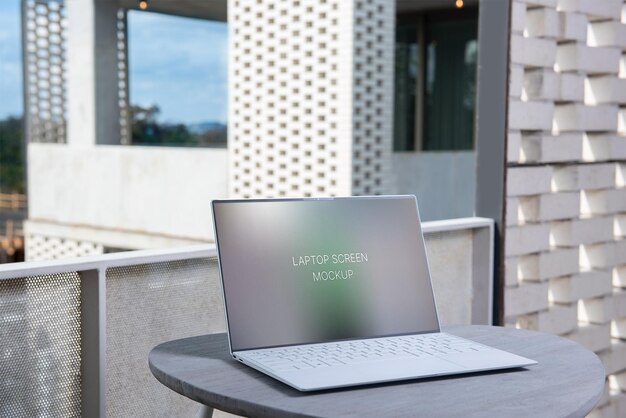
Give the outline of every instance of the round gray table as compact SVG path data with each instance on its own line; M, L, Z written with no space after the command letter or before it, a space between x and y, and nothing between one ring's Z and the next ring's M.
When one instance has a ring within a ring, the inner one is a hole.
M162 384L187 397L210 407L239 415L255 417L319 416L324 417L468 417L483 416L506 417L583 417L594 408L603 393L605 373L599 358L591 351L569 340L555 336L531 331L487 326L447 327L444 331L536 360L540 363L529 367L496 372L487 372L373 385L336 390L303 393L233 360L229 354L226 334L216 334L175 340L158 345L149 353L149 365L153 374Z

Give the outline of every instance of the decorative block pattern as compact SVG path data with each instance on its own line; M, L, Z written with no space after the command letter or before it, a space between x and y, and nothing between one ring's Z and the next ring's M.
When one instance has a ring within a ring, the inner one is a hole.
M538 252L540 251L549 249L549 243L550 229L548 225L540 224L527 224L519 227L511 227L507 229L506 251L507 255L520 255Z
M585 42L587 35L588 19L586 15L582 14L565 12L559 11L559 36L558 40L563 41L571 40Z
M587 42L589 46L604 46L617 47L621 49L626 49L626 27L619 21L611 20L588 24L588 29Z
M511 224L567 219L577 216L579 210L580 194L570 192L568 193L556 193L520 198L518 215L516 220Z
M552 186L553 191L566 191L588 189L594 189L611 188L615 183L615 164L599 164L575 165L571 165L555 167L553 171Z
M615 19L619 20L621 11L622 0L557 0L557 10L582 13L587 15L590 20L607 19Z
M587 134L583 136L583 160L591 162L595 161L614 160L621 160L626 159L626 136L622 136L613 134Z
M531 67L544 67L549 68L553 65L555 56L557 51L555 40L546 40L538 38L532 38L516 35L511 35L511 63L520 64Z
M552 247L573 247L580 244L590 244L609 241L613 239L613 217L593 217L582 219L576 219L565 221L555 222L551 225L550 232L550 243Z
M579 250L574 248L567 248L563 249L557 249L550 251L541 252L521 257L519 262L518 273L518 280L529 281L545 281L553 277L559 277L574 274L579 272Z
M25 107L29 138L29 142L41 142L66 143L66 81L65 70L66 48L66 22L64 0L52 0L44 2L32 0L24 0L22 23L25 28L25 49L24 53L26 102Z
M597 77L588 77L585 81L585 103L588 105L595 105L605 103L626 103L626 79L621 79L615 76L599 76ZM626 28L626 24L622 26Z
M542 162L554 162L575 161L581 158L583 143L583 136L578 133L565 133L557 135L541 135L531 133L522 135L521 154L519 161L523 163Z
M535 312L543 311L549 308L548 291L549 287L547 283L541 283L525 284L523 283L516 287L508 289L505 295L505 316L509 317L524 314L529 314Z
M551 128L553 121L554 105L551 103L547 103L536 101L512 101L508 104L511 110L509 113L509 129L540 130L546 130Z
M370 194L386 192L392 144L392 92L395 7L393 2L381 0L306 0L295 2L276 2L268 0L249 1L235 0L229 3L229 25L231 49L229 70L230 112L229 119L230 195L240 197L256 197Z
M574 330L578 327L577 311L574 305L557 305L552 306L547 310L542 311L527 315L522 315L518 317L518 322L522 328L537 330L554 334L564 334Z
M346 185L336 185L337 171L349 162L349 146L341 149L338 135L341 128L340 107L347 104L346 91L340 96L340 74L342 70L348 75L346 56L350 55L341 28L342 19L339 2L301 2L297 5L282 3L234 1L229 3L230 59L229 71L230 85L229 145L230 153L230 195L238 197L331 194L339 190L347 191Z
M132 131L129 101L128 58L128 34L127 9L118 9L117 16L117 35L118 63L117 67L118 89L118 99L120 127L120 143L123 145L130 145L132 142Z
M617 127L617 117L618 109L613 106L587 106L583 104L574 103L572 104L566 104L555 106L553 126L553 131L557 132L572 131L615 131Z
M558 79L556 74L552 71L544 69L530 69L524 73L523 91L522 98L523 100L534 99L555 99L558 94Z
M559 82L558 87L558 92L556 100L560 102L574 101L575 102L582 101L584 96L584 77L575 73L556 73Z
M626 18L626 2L619 0L558 0L554 2L525 2L512 8L512 16L510 73L507 190L505 265L505 324L567 336L596 352L603 361L607 374L607 390L598 407L591 415L616 418L626 414L626 342L626 259ZM549 243L545 242L546 229L549 235Z
M33 234L29 234L25 240L25 261L38 261L87 256L96 255L104 254L104 246L99 243L83 241L79 241L71 239L54 237Z
M557 11L552 8L547 8L534 8L527 10L526 14L525 23L524 36L529 38L544 37L556 38L558 36L559 28L559 17Z
M591 74L617 74L619 70L617 59L619 58L620 52L617 48L610 48L590 47L586 45L578 43L567 43L558 45L556 56L556 62L554 67L558 72L573 71L582 71Z
M509 196L535 195L551 191L552 168L548 167L516 167L508 170L507 183L507 189Z
M379 194L389 190L389 164L392 149L393 91L393 51L395 47L395 3L383 0L354 0L353 79L353 113L352 194Z
M24 86L26 94L25 112L29 142L67 143L67 53L67 35L68 21L66 15L66 2L62 0L23 0L23 9L22 22L24 26L25 46L24 56L25 74ZM117 33L117 60L116 64L120 138L120 143L127 145L131 143L132 135L130 124L128 70L127 10L120 7L117 11L117 18L114 22Z

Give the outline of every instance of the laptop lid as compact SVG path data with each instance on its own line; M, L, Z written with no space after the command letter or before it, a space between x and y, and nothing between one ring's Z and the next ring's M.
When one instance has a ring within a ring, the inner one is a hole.
M231 351L349 339L357 339L440 331L424 243L415 196L383 196L376 197L240 200L216 200L212 202L214 223Z

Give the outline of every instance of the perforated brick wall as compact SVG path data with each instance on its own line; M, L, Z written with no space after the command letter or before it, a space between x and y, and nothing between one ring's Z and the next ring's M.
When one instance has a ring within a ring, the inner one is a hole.
M260 197L371 194L382 193L385 189L391 146L391 113L394 28L395 4L382 0L307 0L285 1L258 0L254 1L235 0L229 3L230 59L230 95L229 136L230 164L229 181L230 195L240 197Z
M132 133L131 118L129 106L129 91L128 68L128 30L127 9L119 9L117 13L117 37L118 61L117 65L118 89L118 104L120 113L119 117L120 121L120 143L123 145L130 145L132 142Z
M66 22L64 1L55 0L47 1L23 0L24 48L24 56L26 95L25 107L29 138L30 142L66 143L66 80L65 71L66 49Z
M393 54L395 43L395 15L394 2L384 1L359 0L354 2L353 34L354 38L353 55L353 105L352 138L353 142L352 153L352 194L359 195L381 194L389 191L390 158L392 149L393 91Z
M621 0L513 0L512 5L508 149L505 314L507 324L566 336L588 347L600 356L608 373L605 395L591 416L626 417L626 266L626 94L626 8Z
M39 261L97 255L104 254L104 247L101 243L92 242L35 234L27 234L25 241L25 257L26 261Z

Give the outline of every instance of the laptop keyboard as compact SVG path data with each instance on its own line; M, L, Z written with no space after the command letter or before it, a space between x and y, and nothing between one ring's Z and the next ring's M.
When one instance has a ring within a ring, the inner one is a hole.
M326 343L255 350L245 352L244 359L249 359L277 372L320 368L344 365L350 365L377 360L411 356L425 358L432 356L444 358L448 355L489 350L489 347L453 335L441 333L424 334Z

